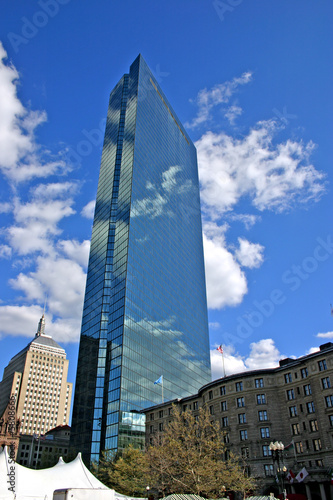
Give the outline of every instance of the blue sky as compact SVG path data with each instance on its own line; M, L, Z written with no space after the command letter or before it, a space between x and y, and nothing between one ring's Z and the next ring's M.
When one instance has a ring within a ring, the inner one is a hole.
M151 68L177 114L198 148L213 378L222 376L222 359L215 347L223 343L226 374L262 367L277 366L280 358L304 355L333 339L333 318L331 314L333 256L332 205L332 9L331 1L285 0L267 2L256 0L108 1L38 0L3 3L0 24L0 221L0 318L1 374L9 359L33 338L46 301L46 331L65 347L70 361L69 381L74 382L94 199L96 193L104 127L109 93L140 51Z

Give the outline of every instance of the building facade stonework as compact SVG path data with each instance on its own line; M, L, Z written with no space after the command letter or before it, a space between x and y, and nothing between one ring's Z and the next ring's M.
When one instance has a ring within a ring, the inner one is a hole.
M72 383L67 382L68 362L65 350L58 344L49 335L45 334L45 319L44 314L39 323L37 332L33 340L20 352L14 356L4 370L3 378L0 384L0 416L12 397L15 402L16 417L20 420L19 429L21 433L30 435L37 434L44 434L49 430L59 425L68 425L69 419L72 390Z
M227 449L244 458L248 465L248 472L258 479L259 493L264 494L275 493L280 495L285 487L288 493L301 493L314 500L328 500L333 498L333 487L330 482L333 465L333 343L321 345L319 351L297 359L285 359L280 361L279 367L245 372L223 377L203 386L195 395L181 399L176 399L144 410L146 417L146 445L152 443L155 434L161 432L172 418L172 405L176 405L185 411L187 409L197 413L202 406L208 407L212 420L219 421ZM280 453L279 472L277 460L273 460L270 442L283 442L284 450ZM303 481L288 482L287 475L290 470L296 475L304 468L308 474Z

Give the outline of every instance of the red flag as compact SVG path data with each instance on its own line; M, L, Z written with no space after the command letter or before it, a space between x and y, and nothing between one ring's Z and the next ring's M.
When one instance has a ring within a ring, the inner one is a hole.
M222 345L221 345L217 347L217 349L222 355L223 353L223 349Z
M286 477L287 480L291 483L293 483L295 476L291 469L290 469Z

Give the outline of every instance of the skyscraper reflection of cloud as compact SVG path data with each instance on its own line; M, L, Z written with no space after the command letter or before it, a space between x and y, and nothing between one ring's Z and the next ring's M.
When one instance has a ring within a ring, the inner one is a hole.
M101 164L92 237L83 315L72 425L72 444L87 460L98 460L101 451L121 449L131 443L137 446L144 446L144 417L139 410L161 401L161 386L153 383L163 374L164 400L190 395L210 380L209 344L199 191L196 150L142 57L138 56L131 66L129 74L125 74L111 92Z

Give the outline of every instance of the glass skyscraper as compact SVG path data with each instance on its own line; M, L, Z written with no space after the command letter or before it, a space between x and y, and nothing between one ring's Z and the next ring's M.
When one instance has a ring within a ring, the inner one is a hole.
M83 456L86 461L98 460L101 451L122 449L132 442L135 446L143 446L145 431L142 409L161 402L163 392L164 401L192 394L211 379L205 281L197 161L195 148L141 55L140 54L110 94L110 98L100 171L85 295L72 424L72 444ZM162 383L154 384L161 376Z

